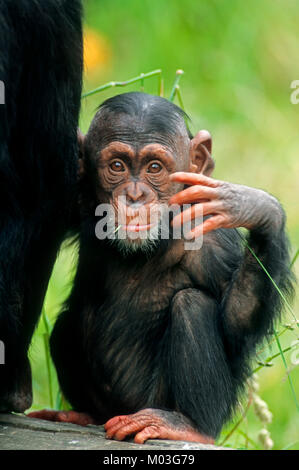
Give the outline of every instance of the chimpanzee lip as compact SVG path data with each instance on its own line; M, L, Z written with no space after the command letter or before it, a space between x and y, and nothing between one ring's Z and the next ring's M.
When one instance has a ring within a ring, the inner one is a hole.
M155 225L153 224L131 224L127 225L124 225L122 226L124 230L131 232L137 232L142 231L149 230Z

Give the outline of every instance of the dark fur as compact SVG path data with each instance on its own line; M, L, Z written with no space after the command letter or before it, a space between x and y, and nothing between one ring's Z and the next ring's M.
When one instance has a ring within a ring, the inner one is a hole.
M95 223L94 210L98 202L94 199L84 215L81 228L79 265L73 289L65 310L58 319L51 340L51 349L62 389L76 410L91 413L103 422L114 415L132 413L144 408L169 409L179 411L193 421L200 432L216 438L224 423L231 417L250 371L250 360L258 344L271 332L275 320L279 317L282 307L279 295L270 280L246 248L242 247L241 238L235 229L219 229L204 236L204 244L201 250L185 252L181 240L162 244L150 258L142 254L123 257L112 244L96 239L94 233ZM287 240L284 227L275 233L252 231L249 236L249 242L283 292L287 294L292 291ZM118 97L103 105L111 110L111 103L116 112L142 114L142 110L131 108L138 101L124 102L124 97ZM172 105L167 105L169 122L174 120ZM173 132L173 125L166 122L162 132ZM147 126L148 116L142 122Z
M154 133L172 135L176 138L177 126L182 124L182 118L188 122L189 116L180 108L171 102L164 98L139 92L131 92L115 96L107 100L100 105L101 115L109 117L123 114L136 118L140 123L140 128L148 135Z
M0 368L0 410L24 411L31 404L31 388L30 369L27 359L27 350L42 307L43 300L56 254L66 229L75 192L78 153L77 146L77 127L80 105L82 66L81 2L77 0L5 0L0 3L0 78L6 85L6 105L0 105L0 338L6 345L6 364Z

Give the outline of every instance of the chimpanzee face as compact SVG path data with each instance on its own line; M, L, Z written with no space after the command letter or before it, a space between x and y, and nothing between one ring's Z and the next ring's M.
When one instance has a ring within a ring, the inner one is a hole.
M121 244L131 251L141 248L146 250L151 246L155 245L160 233L162 216L167 212L169 198L184 187L179 184L171 182L169 176L178 171L196 171L199 167L194 156L199 154L195 149L194 139L190 139L185 123L182 117L178 115L169 119L172 123L163 125L164 121L157 126L153 119L151 106L144 106L143 102L138 105L144 107L140 117L123 112L107 110L104 105L104 111L100 110L95 117L85 139L84 152L84 158L92 169L92 178L95 189L94 193L98 203L110 204L114 211L115 225ZM159 106L175 106L161 98L153 97L159 99Z

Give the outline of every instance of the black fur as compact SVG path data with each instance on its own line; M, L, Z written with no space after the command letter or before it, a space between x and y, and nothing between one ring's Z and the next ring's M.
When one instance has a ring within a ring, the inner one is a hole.
M234 229L219 229L204 235L202 249L195 251L185 251L183 240L169 240L159 244L156 251L150 255L137 252L131 255L123 256L115 245L95 239L95 208L98 204L96 193L98 174L96 166L102 135L109 141L121 139L130 142L125 132L133 136L132 144L136 149L141 142L155 142L163 132L175 139L175 133L183 122L184 114L166 100L139 93L130 93L107 100L101 109L108 112L96 115L86 139L84 163L88 169L91 161L95 164L93 174L87 172L82 190L83 202L80 242L79 264L72 292L63 312L58 319L51 340L51 350L63 392L77 411L88 412L103 422L115 415L132 413L145 408L169 409L181 413L191 420L202 434L216 437L235 409L250 371L250 362L258 344L272 332L274 323L280 316L282 301L275 287L248 249L243 245L240 233ZM276 201L273 221L280 220L279 230L273 225L260 224L247 235L249 243L283 293L287 295L292 294L292 278L283 211ZM264 217L257 207L254 216ZM177 155L177 162L186 157Z
M131 92L115 96L102 103L99 107L102 117L109 117L122 114L133 117L138 120L142 129L147 135L152 133L172 135L176 136L178 127L184 120L189 121L188 115L180 108L168 100L157 96L139 92Z
M81 225L79 265L74 286L65 310L58 319L51 340L51 349L62 389L76 410L90 413L103 422L115 415L135 412L144 408L172 409L182 413L194 422L200 433L216 437L235 409L250 371L250 361L257 345L271 331L273 323L280 315L281 301L273 285L247 249L243 249L240 237L236 230L218 230L205 236L202 250L176 257L170 265L168 254L173 242L162 247L150 258L138 253L124 259L115 247L94 237L95 220L91 217ZM292 291L287 240L284 230L271 240L261 234L252 233L250 242L285 295ZM179 244L175 251L180 254Z
M77 145L77 127L80 104L82 68L82 48L81 1L75 0L1 0L0 5L0 79L5 83L6 99L5 105L0 105L0 339L5 343L6 364L0 368L0 411L23 411L31 404L31 388L30 369L27 358L27 351L33 331L39 316L51 271L59 246L67 228L73 199L75 195L78 152Z

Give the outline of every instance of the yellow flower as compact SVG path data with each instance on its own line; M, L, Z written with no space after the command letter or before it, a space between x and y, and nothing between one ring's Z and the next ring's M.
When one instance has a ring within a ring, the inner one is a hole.
M90 28L85 27L84 34L84 66L86 72L91 73L94 71L107 65L111 56L111 51L107 39L100 34L96 31Z

